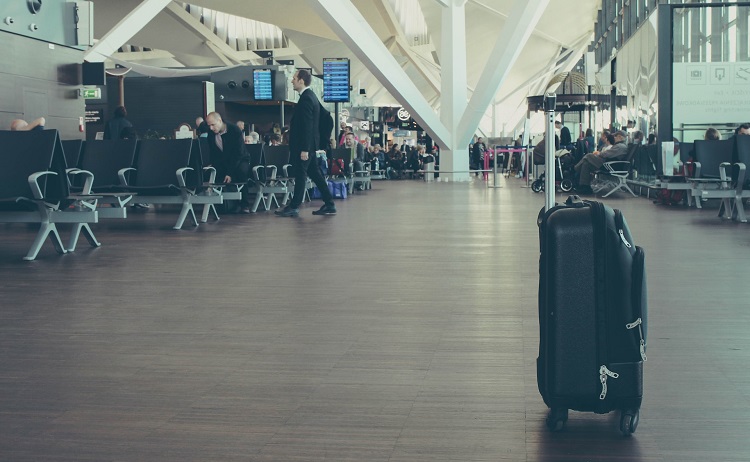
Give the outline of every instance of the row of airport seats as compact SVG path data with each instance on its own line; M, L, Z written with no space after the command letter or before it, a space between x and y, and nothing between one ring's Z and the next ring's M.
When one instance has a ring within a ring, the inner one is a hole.
M255 194L254 212L262 204L267 211L273 205L284 206L293 193L294 180L289 176L289 146L248 145L248 155L252 173L247 182L231 184L217 184L211 161L206 140L101 140L85 142L81 140L61 140L56 129L25 132L0 131L0 223L38 223L41 227L24 260L34 260L48 237L60 254L75 250L80 235L84 235L92 247L101 246L90 226L101 218L127 219L129 205L135 202L150 204L171 204L179 206L180 210L174 229L181 229L188 216L196 227L199 223L193 207L203 205L202 222L206 222L211 214L219 220L216 206L231 200L240 201L244 187L248 194ZM354 172L349 160L347 170L329 179L346 183L350 191L363 177L363 172ZM67 245L63 245L58 228L58 223L73 223L73 228ZM351 159L350 151L332 152L332 158Z
M703 200L714 199L722 200L718 216L748 222L743 204L746 199L750 198L750 180L745 169L750 163L750 136L735 136L726 140L697 140L691 143L687 142L680 143L680 159L683 164L682 175L677 177L664 174L661 153L656 145L638 147L632 162L632 174L627 181L632 185L653 189L686 190L688 206L694 205L699 209Z
M685 164L685 172L692 170L692 174L685 176L690 187L690 195L699 209L702 199L721 199L721 204L718 215L722 218L733 219L743 222L748 222L744 209L744 200L750 197L750 181L746 174L747 167L750 163L750 136L741 135L725 140L698 140L694 142L693 153L693 161Z

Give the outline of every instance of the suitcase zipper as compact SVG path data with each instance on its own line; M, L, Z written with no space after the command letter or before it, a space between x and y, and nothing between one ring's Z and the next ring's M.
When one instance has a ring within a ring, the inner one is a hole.
M640 339L640 354L643 361L647 361L647 357L645 351L645 340L643 335L642 324L642 318L639 317L635 322L626 324L626 328L629 330L639 327L638 328Z
M599 398L601 400L605 400L607 393L607 381L608 377L612 377L613 379L617 379L620 375L618 373L610 371L605 365L601 365L599 370L600 374L600 380L602 387L602 391Z
M627 248L632 248L632 246L627 240L624 235L624 231L622 229L618 229L618 232L621 239L624 244Z
M632 248L631 244L626 238L624 234L624 222L622 214L620 210L616 208L615 213L615 223L619 235L621 240L628 249Z

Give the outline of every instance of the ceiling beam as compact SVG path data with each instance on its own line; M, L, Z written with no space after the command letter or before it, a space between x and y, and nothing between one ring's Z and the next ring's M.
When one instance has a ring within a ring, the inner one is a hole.
M210 41L206 41L205 44L216 56L225 66L230 66L237 63L229 59L214 43Z
M456 145L468 144L487 108L507 77L542 15L550 0L517 0L511 11L506 24L491 53L472 96L458 126L458 130L456 134L459 138Z
M153 50L149 51L127 52L117 52L112 56L125 61L137 61L161 59L177 59L172 52L164 50Z
M410 113L415 120L430 134L432 138L443 146L451 144L451 136L421 92L411 80L371 27L350 0L309 0L311 7L350 49L354 54L370 71L377 79Z
M403 37L397 37L396 42L401 52L408 58L410 62L420 73L427 81L434 90L439 93L441 90L440 80L427 68L419 55L412 50L410 45L405 41Z
M144 0L129 13L108 32L91 48L84 55L85 60L91 62L102 62L111 56L124 44L134 36L156 17L172 0Z
M202 23L177 3L170 3L166 8L166 12L168 13L179 22L186 26L190 31L205 41L206 45L226 64L243 63L242 57L239 51L231 47L208 27Z
M507 20L509 16L508 14L500 11L499 10L488 5L482 1L478 0L468 0L469 2L478 6L494 14ZM538 30L534 30L532 33L533 36L543 38L543 39L558 45L564 45L560 40L553 37Z

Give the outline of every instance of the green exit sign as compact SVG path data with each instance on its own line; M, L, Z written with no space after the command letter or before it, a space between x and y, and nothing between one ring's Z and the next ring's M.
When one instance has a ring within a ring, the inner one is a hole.
M80 90L80 96L84 98L85 99L101 99L101 89L99 88L87 89L85 88Z

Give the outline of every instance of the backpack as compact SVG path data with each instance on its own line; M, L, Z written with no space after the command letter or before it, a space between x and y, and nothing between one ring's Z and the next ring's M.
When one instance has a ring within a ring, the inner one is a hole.
M328 150L331 136L333 130L333 119L330 112L320 104L319 119L319 140L318 149L323 150Z
M337 159L332 159L331 174L334 175L345 175L344 160L339 158Z

